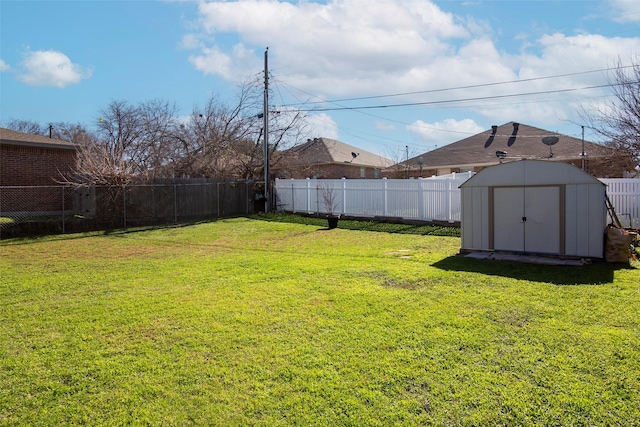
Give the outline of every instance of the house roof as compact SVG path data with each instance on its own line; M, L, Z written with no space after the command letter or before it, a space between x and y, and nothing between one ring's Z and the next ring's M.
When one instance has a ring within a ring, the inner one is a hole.
M385 168L390 166L394 163L389 159L344 143L333 139L325 138L314 138L308 140L303 144L293 147L287 151L285 155L290 164L294 165L325 164L336 163L343 164L348 163L354 166L364 166L380 168Z
M0 128L0 145L11 145L46 148L67 149L74 150L80 149L77 145L66 141L50 138L45 136L26 133L4 128Z
M426 169L435 168L451 168L475 166L486 166L498 163L496 151L505 151L507 160L526 159L550 159L550 147L553 154L552 160L563 161L581 158L583 140L577 138L519 123L509 122L496 128L494 135L491 129L423 154L408 160L410 166L413 170L418 167L418 158L422 156L423 162L422 167ZM591 158L605 155L606 148L598 144L585 141L584 146L585 158ZM554 136L558 138L558 142L551 146L545 145L542 141L543 137Z

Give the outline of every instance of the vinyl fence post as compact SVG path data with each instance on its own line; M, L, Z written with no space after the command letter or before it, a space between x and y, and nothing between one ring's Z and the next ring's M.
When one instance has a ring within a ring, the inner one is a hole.
M384 178L383 179L383 216L387 216L388 214L388 209L387 205L388 201L388 193L387 195L388 187L388 182L386 177Z
M347 199L347 195L346 186L347 186L346 181L347 183L346 178L342 178L342 204L342 212L341 212L343 215L346 214Z
M418 218L422 220L425 219L424 204L424 190L422 184L422 180L423 179L419 178L416 181L417 185L418 195Z
M294 183L292 179L291 184L291 209L294 214L295 212L295 198Z
M306 213L309 214L311 210L311 183L310 178L306 178Z
M451 191L453 179L447 179L446 182L446 216L447 216L446 220L450 221L452 220L451 205L452 189Z

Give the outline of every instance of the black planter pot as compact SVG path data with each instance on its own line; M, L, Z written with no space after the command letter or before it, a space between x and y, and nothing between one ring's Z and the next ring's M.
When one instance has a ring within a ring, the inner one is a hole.
M339 216L330 215L327 217L328 221L328 227L329 229L333 229L337 228L339 219Z

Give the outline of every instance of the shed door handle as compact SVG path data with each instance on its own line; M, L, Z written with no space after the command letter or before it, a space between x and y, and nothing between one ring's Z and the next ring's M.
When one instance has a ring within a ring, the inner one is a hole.
M523 223L527 221L527 217L525 216L523 216L521 220L522 224Z

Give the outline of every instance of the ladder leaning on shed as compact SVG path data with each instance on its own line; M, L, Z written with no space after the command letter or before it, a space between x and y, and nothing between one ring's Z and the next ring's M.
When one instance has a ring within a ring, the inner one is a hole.
M612 224L619 228L624 228L621 224L621 223L609 198L607 194L605 192L605 200L606 208L612 221Z

